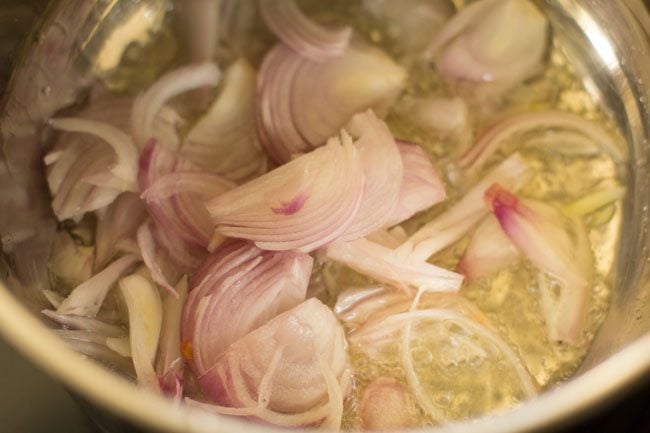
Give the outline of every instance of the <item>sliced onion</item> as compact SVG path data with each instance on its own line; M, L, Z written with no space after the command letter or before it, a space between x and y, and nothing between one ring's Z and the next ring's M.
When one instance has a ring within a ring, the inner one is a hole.
M352 28L348 27L338 30L328 29L314 22L304 15L297 5L294 0L286 0L279 2L272 2L264 0L258 1L260 13L266 24L280 41L300 55L316 62L343 55L348 46L352 32Z
M508 185L515 190L523 186L532 176L532 172L519 154L515 153L498 165L466 193L461 200L444 213L425 225L414 234L397 250L399 255L410 259L423 261L460 239L478 222L489 212L481 201L485 192L493 183L498 182Z
M283 44L279 44L265 57L258 79L258 94L256 111L257 129L260 140L273 160L280 164L289 161L294 155L306 152L323 144L346 124L355 113L371 108L378 112L386 111L402 90L407 73L382 52L373 48L351 46L342 56L323 62L316 62L302 57Z
M338 318L346 327L350 332L354 332L357 327L376 321L378 316L382 320L392 314L402 312L407 310L411 302L410 293L405 293L401 291L396 291L389 287L380 286L357 289L348 289L343 291L337 296L336 303L333 309Z
M237 60L225 73L222 92L206 114L202 117L187 135L181 149L181 155L206 170L236 181L248 179L266 171L267 159L255 134L255 115L254 111L256 74L252 67L244 60Z
M151 227L151 223L148 222L143 224L138 228L136 237L137 241L137 245L144 262L151 275L152 280L161 287L167 290L170 295L177 297L179 296L163 271L163 268L160 266L161 254L157 251L156 244Z
M398 224L410 218L417 213L425 210L446 199L445 188L439 172L424 149L416 144L399 140L397 142L403 166L403 174L400 187L398 201L388 220L384 225L388 227Z
M401 226L396 226L392 228L380 230L371 234L365 237L368 240L381 245L388 248L393 249L397 248L405 242L408 238L407 234Z
M593 276L593 267L590 243L583 222L576 218L567 219L555 209L543 203L530 200L522 201L496 183L485 194L485 200L499 222L503 230L514 244L538 269L549 274L560 282L559 296L549 292L542 295L544 304L548 305L552 303L554 308L543 308L546 318L550 339L574 343L581 334L584 325L588 297ZM567 232L570 228L572 235Z
M161 330L156 361L156 370L158 375L161 388L164 393L176 399L181 399L183 391L183 382L184 362L181 353L181 319L183 306L186 300L188 291L188 285L187 278L183 277L175 287L175 291L178 295L178 298L169 293L163 296L162 303L162 319Z
M91 318L96 316L108 292L122 275L128 271L131 267L139 261L138 256L128 255L120 258L109 265L103 270L76 287L57 309L57 314L85 316Z
M240 241L230 241L218 248L197 272L192 280L192 290L183 312L182 338L185 346L191 341L192 353L192 362L197 375L201 375L211 367L217 357L227 349L229 345L279 314L292 308L302 302L305 298L313 261L309 255L295 252L273 252L261 250L251 243Z
M340 139L332 138L326 146L304 155L266 174L223 194L208 202L207 207L219 233L225 236L252 240L260 248L272 250L283 250L296 249L303 252L309 252L335 239L345 232L355 218L364 193L364 168L350 137L343 131Z
M159 143L157 139L151 139L146 145L140 155L138 177L138 185L141 191L145 191L160 177L176 171L183 172L190 171L197 171L196 166L185 159L181 158L175 153Z
M334 398L342 400L351 392L351 379L343 331L330 309L315 299L309 299L296 307L278 316L233 344L228 349L199 380L206 395L216 404L249 410L248 414L278 426L299 426L320 425L333 411L332 404L336 404L340 409L342 402L327 401ZM342 392L332 392L332 384L328 377L331 373ZM265 376L268 389L263 393L261 389ZM261 393L268 397L260 409ZM271 375L266 374L275 360Z
M362 160L364 172L364 190L362 200L358 211L354 219L340 239L345 240L354 240L369 234L387 225L387 220L395 210L400 199L401 185L396 179L403 179L403 165L400 150L386 124L375 116L371 110L354 115L346 128L350 133L360 138L354 143Z
M470 282L494 273L516 261L519 256L519 252L501 228L498 221L493 217L487 217L479 226L473 235L459 263L457 271L466 276L466 281Z
M68 328L96 333L108 337L120 337L124 335L126 331L121 327L117 325L107 323L98 319L81 316L65 314L61 314L57 312L49 310L43 310L42 314L63 326Z
M327 258L342 263L351 268L378 281L406 291L410 288L422 288L432 291L455 291L459 289L463 280L462 275L441 268L424 261L405 260L398 256L395 251L362 238L351 242L334 242L325 249Z
M436 36L428 51L435 59L437 67L445 77L480 82L499 82L511 84L517 84L527 78L539 68L548 42L548 24L546 19L532 3L527 0L480 0L467 6L454 16Z
M136 194L128 192L119 195L113 203L107 207L105 211L98 215L95 236L95 270L104 268L109 260L113 257L116 244L121 240L133 237L137 229L143 222L146 216L146 211L144 204Z
M594 191L567 205L563 206L562 211L568 215L583 216L602 208L623 198L626 190L623 186L617 185L615 186L607 187Z
M133 372L133 367L129 359L119 354L105 345L72 338L66 338L66 335L62 335L63 339L71 349L78 353L91 358L104 364L114 371L118 371L128 376L132 376Z
M132 127L133 141L140 147L144 147L146 143L154 137L173 150L170 143L165 142L164 138L154 126L154 122L161 109L172 98L182 93L190 90L208 86L216 86L220 79L220 71L214 63L198 63L176 69L164 75L143 94L137 97L133 105L132 118Z
M146 387L155 391L160 391L160 386L153 365L155 358L161 330L162 316L162 307L159 292L148 279L138 274L134 274L119 280L120 291L125 301L129 315L130 342L133 362L137 376L138 384Z
M625 156L622 149L608 132L595 122L589 121L573 113L556 111L543 111L514 115L498 123L485 132L471 148L458 161L460 167L468 173L477 172L509 137L542 128L545 135L554 130L572 130L577 132L592 141L606 152L616 161L625 161Z
M110 145L116 156L116 164L111 167L107 167L110 171L112 175L121 181L123 191L133 191L136 187L136 183L138 152L130 137L119 128L103 122L79 118L59 118L50 120L49 124L56 129L72 132L82 133L94 135Z
M375 430L390 431L416 426L416 411L414 402L409 392L399 381L392 377L382 376L375 379L366 386L357 410L360 421L360 427L366 430Z

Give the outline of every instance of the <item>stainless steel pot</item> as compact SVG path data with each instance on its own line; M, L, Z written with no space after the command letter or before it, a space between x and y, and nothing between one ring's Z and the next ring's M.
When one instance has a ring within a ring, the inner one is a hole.
M137 388L131 383L71 352L42 324L37 312L45 305L39 291L47 285L46 264L54 221L49 210L42 172L39 137L43 120L59 109L73 103L95 74L100 74L135 41L148 37L149 30L165 24L166 0L60 0L42 9L42 1L4 0L0 8L0 90L9 68L19 72L3 92L3 119L11 118L13 127L2 130L2 153L0 157L0 233L3 253L0 259L0 333L29 359L95 406L144 427L165 432L269 432L271 428L211 415L171 403ZM641 0L539 0L539 5L550 17L556 37L582 77L629 144L629 164L620 167L629 186L619 255L613 278L615 290L610 311L582 367L572 379L536 399L509 412L466 423L429 429L433 432L518 432L549 429L595 412L603 403L614 401L632 387L650 377L650 239L648 232L650 212L650 109L650 15ZM38 31L26 38L30 54L19 61L17 55L7 59L7 52L14 47L12 38L26 34L34 15L42 16ZM129 38L119 37L128 28L131 32Z

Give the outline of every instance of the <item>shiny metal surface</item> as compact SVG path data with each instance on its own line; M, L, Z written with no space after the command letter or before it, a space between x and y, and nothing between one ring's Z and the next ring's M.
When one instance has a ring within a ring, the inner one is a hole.
M46 330L37 314L44 302L39 292L47 283L45 263L53 226L41 173L39 140L43 120L59 109L75 102L91 84L93 75L108 71L131 43L142 43L148 34L143 29L157 30L163 25L169 2L154 0L62 0L48 10L40 31L33 38L30 54L14 67L17 72L2 100L2 154L0 164L0 233L3 253L0 263L0 332L29 358L90 401L123 417L161 431L178 432L204 432L269 431L274 429L211 416L173 405L144 391L71 353ZM553 428L597 409L602 402L614 400L632 386L650 378L650 240L648 232L650 201L650 173L647 168L650 155L650 15L641 0L539 0L539 4L552 20L554 32L565 52L628 143L629 162L619 167L630 187L625 203L625 221L616 269L612 276L616 288L610 311L583 366L573 379L540 397L510 412L465 424L435 428L431 432L481 431L486 432L519 432ZM43 67L43 58L48 58L47 67Z

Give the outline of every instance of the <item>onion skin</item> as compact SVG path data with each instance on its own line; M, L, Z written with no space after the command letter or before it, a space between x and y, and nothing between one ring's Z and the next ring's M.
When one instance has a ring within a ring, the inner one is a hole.
M287 252L273 252L261 250L249 242L233 240L224 243L208 257L202 267L198 269L191 281L190 294L183 310L182 329L183 346L192 345L191 363L198 377L210 368L214 361L231 344L279 314L292 308L304 301L314 259L308 255L291 251Z
M575 240L570 237L563 223L567 218L550 206L530 200L523 201L496 183L485 194L485 201L514 245L540 270L558 279L561 285L559 296L550 295L550 288L541 287L542 293L542 309L546 319L549 339L574 344L582 333L586 317L586 309L593 276L593 266L591 249L585 228L581 221L575 218L569 220Z
M257 90L256 117L257 131L260 141L275 162L281 164L291 160L294 155L306 152L324 144L326 140L346 125L354 114L371 108L378 113L386 112L401 92L406 80L406 71L382 52L374 48L352 46L341 56L321 62L316 62L303 57L284 45L279 43L266 55L258 77Z
M257 414L256 418L278 425L311 426L319 425L327 416L327 409L323 412L320 408L326 408L332 403L341 404L341 400L347 396L351 390L349 363L346 351L346 343L342 329L330 309L317 300L312 298L275 318L231 345L228 349L199 380L205 394L215 404L236 408L252 408L258 404L261 384L271 362L280 353L279 361L274 367L264 413ZM337 402L328 402L328 385L324 379L321 361L333 373L342 391ZM282 418L273 419L273 415L285 415L284 424Z

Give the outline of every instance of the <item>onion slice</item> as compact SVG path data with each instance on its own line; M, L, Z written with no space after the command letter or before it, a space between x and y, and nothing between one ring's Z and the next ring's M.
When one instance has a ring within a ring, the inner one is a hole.
M222 175L228 179L235 181L245 180L266 171L267 159L255 134L255 115L254 111L256 72L245 60L240 59L228 68L225 73L222 92L208 111L197 123L188 134L183 143L181 150L181 155L207 171Z
M351 242L334 242L325 249L327 258L342 263L351 268L380 282L385 283L408 292L409 288L422 288L432 291L455 291L459 289L463 280L463 276L436 266L424 261L404 260L391 249L362 238Z
M216 404L246 410L245 414L279 426L315 426L321 424L330 414L330 421L340 413L342 401L351 391L351 379L344 335L341 327L329 308L316 299L309 299L296 307L278 316L233 344L228 349L199 380L206 395Z
M216 86L220 79L220 72L215 64L207 62L199 63L178 68L164 75L143 94L137 97L134 103L132 113L132 127L133 141L140 147L144 147L147 142L154 137L160 140L164 139L154 127L154 122L162 107L173 97L190 90L208 86ZM164 145L170 146L169 142Z
M161 329L156 358L156 370L161 388L164 393L178 400L182 398L184 377L183 379L184 365L183 358L181 354L181 340L180 336L181 328L181 319L183 306L187 297L188 289L188 282L186 277L183 277L175 287L175 291L178 295L178 298L169 293L163 295L162 304L162 316Z
M392 377L382 376L375 379L366 386L357 410L360 421L360 427L366 430L373 430L392 431L415 426L417 416L414 402L409 392L399 381Z
M140 260L137 256L129 255L120 258L106 267L106 268L81 284L75 288L65 300L61 303L57 309L58 314L85 316L92 318L96 316L108 292L121 276L125 273L135 264Z
M504 231L516 247L540 270L557 279L560 283L559 294L554 294L549 284L542 286L542 303L550 340L574 343L581 334L586 316L586 311L593 271L591 248L584 224L577 218L566 218L557 210L543 203L530 200L522 200L495 183L485 194L485 200Z
M625 161L625 156L622 149L610 133L595 122L587 120L580 116L569 112L553 111L542 111L538 112L519 114L507 118L496 124L486 131L477 141L458 161L459 166L467 173L477 172L508 138L516 134L522 134L542 127L545 134L553 130L573 130L592 141L606 152L617 162Z
M258 4L260 13L266 24L277 37L286 45L300 55L316 62L343 55L348 46L353 31L349 26L337 31L323 27L314 22L302 13L294 0L286 0L279 2L271 2L267 0L259 0Z
M309 255L295 252L274 252L261 250L251 243L240 241L228 241L211 254L192 280L192 290L183 311L182 341L185 346L192 344L192 363L198 376L206 372L212 365L215 359L227 349L229 345L279 314L292 308L302 302L305 298L313 261Z
M323 144L347 123L354 114L370 108L379 113L386 112L403 88L407 72L376 48L352 46L340 57L319 63L302 57L283 44L279 44L266 55L258 78L256 114L257 130L261 142L272 159L279 164L289 161L294 155L306 152Z
M294 249L304 252L309 252L336 239L345 232L355 218L364 193L364 168L352 140L344 130L340 138L332 137L326 146L304 155L264 175L208 201L207 207L218 232L225 236L252 240L260 248L271 250L285 250Z
M466 193L463 198L444 213L422 227L397 249L399 255L414 260L423 261L460 239L478 222L489 212L482 202L482 198L485 192L493 183L498 182L508 185L515 190L523 186L532 176L532 172L519 153L514 153L496 167Z
M161 390L153 365L155 358L161 330L162 316L162 307L159 292L148 279L138 274L133 274L120 280L119 284L121 293L127 306L129 317L130 341L133 362L137 376L138 384L158 392Z
M410 218L417 213L425 210L446 199L446 194L440 174L427 153L422 147L414 143L398 140L397 145L400 152L403 168L403 175L400 187L399 196L396 206L384 226L389 227L400 223Z

